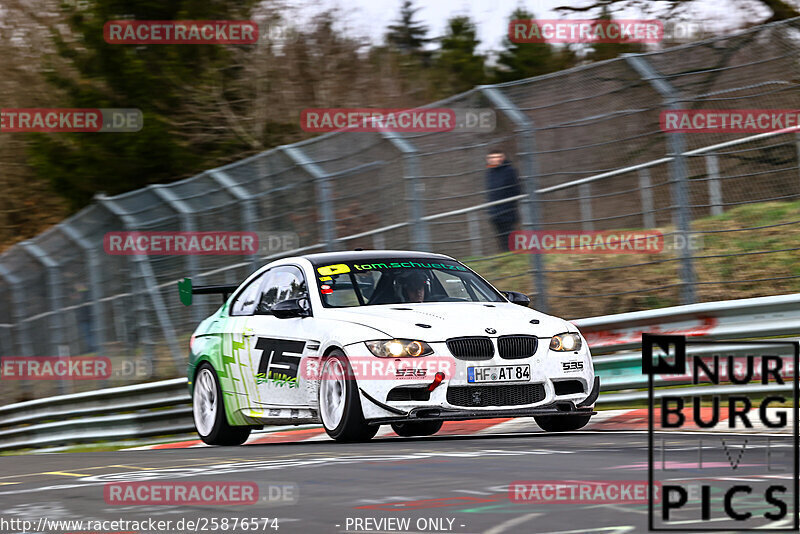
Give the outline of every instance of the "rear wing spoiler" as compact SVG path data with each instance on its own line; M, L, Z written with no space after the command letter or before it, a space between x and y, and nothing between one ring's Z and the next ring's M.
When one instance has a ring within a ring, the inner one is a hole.
M223 303L226 302L230 294L234 292L239 286L237 285L224 285L202 286L193 286L190 278L186 278L178 282L179 298L184 305L188 306L192 304L192 294L221 294L223 297Z

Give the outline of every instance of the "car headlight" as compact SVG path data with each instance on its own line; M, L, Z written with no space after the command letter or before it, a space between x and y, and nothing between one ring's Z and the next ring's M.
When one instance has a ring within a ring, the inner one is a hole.
M561 352L577 351L581 349L582 343L580 334L576 333L571 333L564 333L553 336L550 343L550 350Z
M391 340L386 340L368 341L365 343L374 356L384 358L419 357L433 353L433 349L428 344L423 341L403 339L395 339Z

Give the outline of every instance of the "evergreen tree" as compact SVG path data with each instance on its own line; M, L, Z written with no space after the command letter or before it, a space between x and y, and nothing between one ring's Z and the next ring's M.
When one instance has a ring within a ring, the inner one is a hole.
M112 194L133 190L151 183L171 181L203 170L224 150L210 134L206 143L188 142L187 129L200 128L212 131L214 126L209 119L192 115L187 109L187 95L211 74L229 65L230 52L224 45L153 44L143 45L107 44L103 36L103 27L106 21L124 19L147 20L205 20L246 19L253 0L230 3L186 0L90 0L69 13L70 34L65 37L53 30L57 54L47 61L48 83L62 96L61 108L138 108L143 112L144 127L137 133L82 133L32 134L28 159L39 176L48 180L68 201L73 210L89 203L97 190Z
M504 82L532 77L568 68L576 64L576 57L569 47L556 47L547 43L516 43L511 41L506 34L503 40L503 50L498 54L497 67L493 70L494 82ZM518 8L511 14L510 21L536 19L535 15L522 8Z
M394 24L388 26L388 31L386 35L386 42L393 47L405 54L419 56L428 56L427 52L423 50L424 46L432 40L427 37L428 30L427 26L413 19L420 8L414 7L412 0L404 0L401 6L399 18Z
M449 19L446 34L440 38L440 44L436 64L444 76L450 92L462 92L486 82L486 76L484 68L485 58L476 52L477 47L480 43L477 37L477 31L474 22L465 16L457 16Z
M630 43L621 42L617 43L599 43L591 45L592 49L586 56L587 61L600 61L615 58L624 53L639 53L645 51L645 45L638 43ZM601 14L598 18L598 20L610 21L613 18L608 10L607 6L603 6Z

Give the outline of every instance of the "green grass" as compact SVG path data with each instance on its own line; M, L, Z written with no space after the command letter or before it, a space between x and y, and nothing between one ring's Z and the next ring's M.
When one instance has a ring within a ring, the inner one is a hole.
M698 282L705 282L695 287L698 301L724 300L800 292L800 278L750 282L746 280L800 276L800 250L776 251L784 249L800 248L800 201L790 202L767 202L739 206L719 215L695 220L692 224L693 231L725 231L718 233L703 234L703 249L695 253L694 266ZM554 254L543 255L550 313L570 319L679 305L681 301L678 257L675 251L665 250L661 253L643 254ZM468 258L464 262L491 281L500 289L520 291L533 296L535 292L531 255L507 253L492 259ZM665 233L674 232L674 226L656 228ZM797 221L797 223L768 228L759 227ZM712 256L738 254L719 258ZM574 271L577 269L595 269L587 271Z

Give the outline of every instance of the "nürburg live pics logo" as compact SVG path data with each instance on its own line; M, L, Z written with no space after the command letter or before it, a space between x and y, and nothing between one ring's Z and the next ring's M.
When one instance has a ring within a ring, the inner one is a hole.
M649 490L648 514L650 531L680 532L747 531L798 532L798 391L797 372L800 343L793 341L696 341L675 335L642 334L642 372L647 375L649 404L648 450ZM654 486L661 489L661 499L657 502L652 499Z

